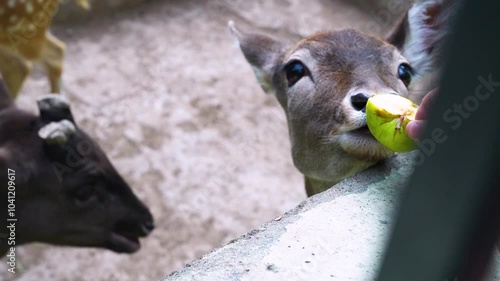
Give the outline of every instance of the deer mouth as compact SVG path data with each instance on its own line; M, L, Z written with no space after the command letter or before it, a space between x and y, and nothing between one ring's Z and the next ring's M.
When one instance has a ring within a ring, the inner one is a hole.
M367 125L365 124L356 129L346 132L340 140L340 145L344 151L354 158L365 161L378 161L387 158L393 153L387 149L376 140L371 133Z
M140 249L141 245L139 239L140 237L144 237L148 235L153 229L155 225L151 222L149 223L139 224L127 222L123 222L117 224L115 228L110 235L110 249L116 252L121 253L131 253L135 252Z
M350 133L360 136L367 137L374 139L374 138L369 129L367 125L365 125L357 129L350 131Z
M141 245L140 246L139 236L130 234L125 232L115 231L111 233L110 238L110 243L111 243L110 247L113 251L121 253L131 253L135 252L139 250Z
M367 125L366 124L358 128L347 132L347 134L351 139L363 142L364 144L365 145L369 145L371 144L375 146L381 145L378 142L371 133Z

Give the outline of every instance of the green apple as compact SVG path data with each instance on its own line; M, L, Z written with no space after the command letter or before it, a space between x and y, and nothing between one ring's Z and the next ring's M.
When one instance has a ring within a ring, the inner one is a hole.
M368 99L366 107L366 117L368 128L377 141L389 149L396 152L407 152L416 149L416 143L406 134L406 125L415 118L418 106L408 99L394 94L378 94Z

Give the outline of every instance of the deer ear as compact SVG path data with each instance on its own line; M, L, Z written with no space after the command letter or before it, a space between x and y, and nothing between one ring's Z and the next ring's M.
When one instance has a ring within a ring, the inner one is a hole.
M51 122L41 128L38 132L39 137L44 140L48 144L54 144L61 145L65 144L68 140L70 136L76 134L76 128L72 122L68 120L63 120L56 122Z
M249 33L242 31L236 27L233 21L229 21L228 25L231 32L236 39L246 59L251 65L254 71L256 77L261 86L266 93L275 93L275 89L272 82L273 75L273 71L277 64L278 59L285 47L284 43L278 40L262 34Z
M69 103L67 99L63 95L59 94L49 94L37 100L37 103L40 113L41 120L47 123L52 122L57 122L63 120L68 120L74 123L74 120L71 112Z
M447 46L445 41L451 30L452 19L457 12L460 1L444 0L428 0L415 3L409 10L404 18L387 39L388 42L396 46L416 71L417 73L422 74L437 66L441 61L443 47Z
M76 129L68 100L63 96L59 94L50 94L40 98L37 102L39 108L41 120L46 123L38 132L39 137L49 144L65 144L71 135L76 134Z

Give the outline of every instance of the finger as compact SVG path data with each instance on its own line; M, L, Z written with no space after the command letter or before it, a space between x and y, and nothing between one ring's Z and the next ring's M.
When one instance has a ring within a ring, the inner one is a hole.
M438 88L435 88L426 95L424 97L417 111L415 118L419 120L427 119L429 115L429 110L431 107L436 97L438 92Z

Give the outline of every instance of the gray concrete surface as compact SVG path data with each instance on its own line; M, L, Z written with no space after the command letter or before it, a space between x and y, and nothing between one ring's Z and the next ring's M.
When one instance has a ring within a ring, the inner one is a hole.
M182 269L169 275L163 281L190 281L201 280L205 281L240 280L316 280L336 280L340 281L353 280L374 280L379 265L383 257L384 248L389 236L398 200L398 195L402 190L412 171L411 161L413 153L399 155L354 176L342 182L325 192L308 199L292 210L222 247L187 265ZM500 256L496 255L496 273L492 275L491 280L500 280Z

